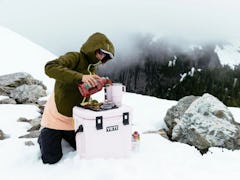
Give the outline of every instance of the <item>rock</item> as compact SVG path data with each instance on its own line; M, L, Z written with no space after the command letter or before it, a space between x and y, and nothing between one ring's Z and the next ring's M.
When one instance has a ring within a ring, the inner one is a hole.
M172 130L176 124L177 124L179 120L188 108L192 103L194 101L199 97L193 96L186 96L178 101L177 105L176 105L172 107L168 110L166 115L164 119L164 120L166 124L169 129L168 131L168 135L171 136L172 134Z
M38 107L40 111L38 112L42 115L44 111L45 106L38 106Z
M13 99L7 96L0 96L0 104L16 104L16 101Z
M44 110L47 100L45 99L40 98L37 102L38 106L40 110L40 113L43 114Z
M240 149L240 124L235 121L232 114L228 108L220 101L212 95L206 93L201 97L195 100L188 108L180 118L179 120L172 130L172 140L192 145L198 149L203 151L211 147L220 147L229 149L233 150Z
M27 134L19 137L20 138L36 138L40 135L40 131L41 125L40 126L41 118L42 117L40 117L33 119L29 119L21 117L16 121L21 122L26 122L31 124L32 126L31 128L26 131L30 133ZM33 145L28 141L26 142L31 144L26 144L26 143L25 141L25 145Z
M44 90L42 86L36 85L22 85L11 91L10 96L11 97L15 99L18 103L36 103L39 98L45 96L46 96L46 90Z
M40 133L40 131L36 130L37 131L32 131L28 134L18 137L20 138L35 138L39 137Z
M164 129L160 129L158 132L158 134L167 139L169 139L168 134L167 136L167 131Z
M41 118L43 117L38 117L34 119L28 119L21 117L16 121L21 122L26 122L31 124L32 126L31 128L26 131L30 133L27 134L19 137L20 138L36 138L40 135L40 131L41 125L40 126Z
M40 106L45 106L45 105L47 101L46 99L40 99L42 98L38 99L37 104Z
M31 118L30 123L32 126L36 126L40 125L40 124L42 117L38 117L34 119L32 119Z
M21 122L26 122L31 124L33 126L31 128L26 131L28 132L38 130L40 129L41 125L40 126L41 120L42 117L38 117L34 119L28 119L21 117L16 121Z
M5 138L5 137L3 132L0 128L0 140L6 139Z
M3 140L9 138L10 136L6 134L0 129L0 140Z
M33 126L31 128L27 130L28 132L32 131L39 130L41 126L40 124L41 122L41 118L43 117L40 117L30 120L30 124Z
M24 84L30 84L28 85L34 84L43 86L44 89L46 89L46 86L40 81L33 78L30 74L23 72L16 72L18 73L14 73L0 76L0 85L3 86L13 87L17 87Z
M35 144L31 141L25 141L25 145L28 146L33 146Z
M40 81L33 78L30 74L22 72L18 72L20 73L7 74L7 75L0 76L0 95L8 96L10 97L9 99L4 101L3 103L37 103L38 99L42 97L46 96L46 86Z
M30 74L23 72L17 72L19 73L14 73L0 76L0 94L5 95L7 95L11 93L9 92L19 86L20 86L24 84L31 85L38 85L42 86L46 91L46 86L40 81L33 78Z
M21 118L18 118L17 122L26 122L30 123L31 120L28 119L23 117L19 117Z
M39 123L38 125L36 125L27 130L27 132L36 131L34 130L39 130L41 126Z

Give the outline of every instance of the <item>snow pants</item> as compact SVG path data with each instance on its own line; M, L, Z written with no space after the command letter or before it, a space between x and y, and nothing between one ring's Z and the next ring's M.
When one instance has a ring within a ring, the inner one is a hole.
M58 130L46 128L43 128L38 139L38 142L40 146L41 154L43 156L41 156L43 163L46 163L53 164L57 162L61 159L63 154L62 151L62 146L61 142L63 138L64 139L75 149L76 149L75 134L75 132L73 131Z

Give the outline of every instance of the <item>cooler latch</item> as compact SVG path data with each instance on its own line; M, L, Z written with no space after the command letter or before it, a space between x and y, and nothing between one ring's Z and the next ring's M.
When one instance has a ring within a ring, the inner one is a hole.
M97 116L96 119L96 129L98 130L103 129L103 120L102 116Z
M129 123L129 114L130 113L127 112L123 113L123 123L124 125L128 125Z

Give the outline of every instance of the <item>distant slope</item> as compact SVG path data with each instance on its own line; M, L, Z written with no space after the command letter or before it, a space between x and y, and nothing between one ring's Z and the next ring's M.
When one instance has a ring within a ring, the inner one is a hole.
M231 44L223 45L222 47L218 46L216 46L215 52L216 52L220 60L221 64L225 65L226 64L233 68L234 66L240 64L240 41L238 42L231 42Z
M44 66L47 61L51 60L56 58L56 56L45 49L14 32L4 27L0 26L0 75L23 71L29 73L36 78L43 81L45 85L47 85L48 89L51 90L53 86L53 81L44 74Z

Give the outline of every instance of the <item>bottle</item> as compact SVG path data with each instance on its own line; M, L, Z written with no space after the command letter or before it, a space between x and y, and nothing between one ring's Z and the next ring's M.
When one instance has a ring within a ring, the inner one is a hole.
M103 87L107 84L112 84L112 81L110 79L106 78L102 78L98 80L97 79L97 84L98 85L94 86L93 87L86 83L80 83L78 86L78 88L80 92L83 97L89 97L93 94L97 92L102 90Z
M132 135L132 151L134 152L138 152L140 147L140 133L139 135L138 131L134 131L134 133Z

